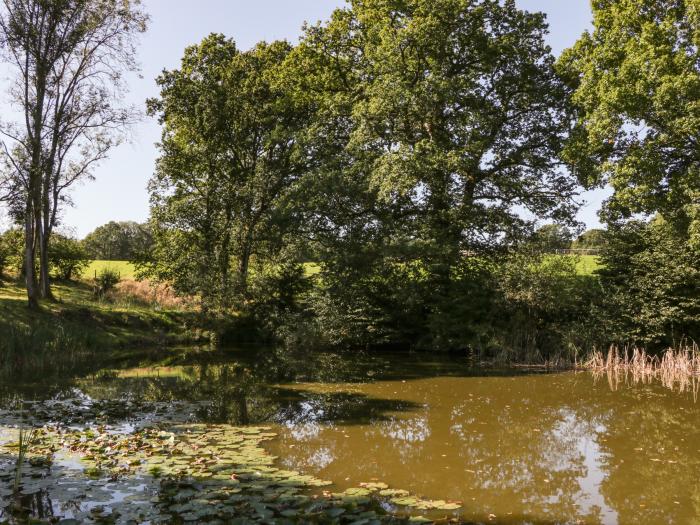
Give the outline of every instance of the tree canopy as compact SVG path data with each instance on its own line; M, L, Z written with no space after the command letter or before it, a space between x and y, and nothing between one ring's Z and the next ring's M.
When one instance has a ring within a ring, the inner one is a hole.
M590 186L609 184L615 192L604 206L603 217L612 222L630 218L637 214L651 215L658 212L685 228L691 227L694 236L699 233L698 198L700 194L700 104L700 3L696 0L626 0L592 2L594 32L584 34L574 47L565 51L559 62L560 69L572 90L572 102L577 120L564 157L583 183Z
M85 249L92 259L105 260L124 260L131 261L147 254L152 246L152 236L148 224L142 224L132 221L125 221L119 222L112 221L97 228L86 236L83 241Z
M233 294L246 292L251 259L264 260L279 251L286 220L280 201L293 183L302 175L305 160L295 135L307 122L303 106L295 104L285 90L282 65L292 48L287 42L260 43L248 52L239 52L234 42L220 35L211 35L197 45L187 48L180 69L164 72L158 80L161 90L160 98L149 101L150 114L158 116L164 127L158 166L150 185L155 252L148 270L149 275L170 280L183 291L200 295L206 307L227 303Z

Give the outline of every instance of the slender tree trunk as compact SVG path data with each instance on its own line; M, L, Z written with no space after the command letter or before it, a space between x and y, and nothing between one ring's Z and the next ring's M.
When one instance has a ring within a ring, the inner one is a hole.
M39 243L40 251L39 249L40 289L40 294L42 298L50 300L55 300L51 290L49 270L48 250L49 244L49 233L44 229L39 239Z
M245 243L245 245L243 249L240 257L239 268L239 285L241 293L245 295L247 291L248 283L248 278L249 264L251 252L250 248L249 243Z
M51 201L50 197L53 185L54 164L50 159L43 172L42 181L41 207L42 213L41 219L42 223L41 235L39 239L39 262L40 284L40 293L42 298L54 301L54 297L52 293L49 269L49 246L52 229L54 223L55 211L51 209Z
M39 310L39 297L35 269L35 243L34 218L29 201L28 203L25 216L25 244L24 267L25 278L29 309Z

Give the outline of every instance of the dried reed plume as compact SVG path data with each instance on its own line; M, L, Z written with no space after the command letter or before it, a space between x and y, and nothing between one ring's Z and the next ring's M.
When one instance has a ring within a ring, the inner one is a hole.
M615 388L622 381L626 382L629 376L636 382L648 382L658 378L664 386L674 389L678 388L682 392L689 390L697 397L700 390L700 350L694 342L691 346L685 345L675 349L670 347L660 357L647 354L644 349L633 347L631 353L628 347L622 353L617 346L611 346L606 354L595 349L581 367L599 374L607 374L611 387Z
M131 304L172 309L186 309L192 307L194 300L190 298L179 297L169 285L156 283L146 280L139 281L131 280L123 280L117 284L115 288L109 292L108 297L113 302L124 304Z

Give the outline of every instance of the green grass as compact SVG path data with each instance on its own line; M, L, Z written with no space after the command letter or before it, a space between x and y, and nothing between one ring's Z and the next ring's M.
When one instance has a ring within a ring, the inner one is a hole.
M305 277L311 277L320 273L321 272L321 268L319 264L314 262L307 262L303 264Z
M576 268L579 275L592 275L600 266L599 257L595 255L577 255L578 259ZM306 277L310 277L320 273L321 269L318 263L308 262L303 264Z
M576 257L578 257L577 270L580 275L592 275L600 266L599 257L595 255L580 255Z
M0 376L10 374L48 374L65 372L68 367L84 367L119 354L128 349L161 347L200 341L209 334L200 328L201 324L195 311L169 309L130 302L113 302L97 299L89 282L54 282L52 288L57 302L43 301L39 312L31 311L27 308L26 292L21 282L7 280L0 283Z
M108 268L117 271L120 275L121 279L133 279L135 275L135 267L131 262L126 261L93 260L83 273L82 278L85 279L92 279L103 270Z

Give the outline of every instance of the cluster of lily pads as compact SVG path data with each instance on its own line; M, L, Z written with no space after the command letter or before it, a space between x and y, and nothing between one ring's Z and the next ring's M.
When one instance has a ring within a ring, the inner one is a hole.
M18 401L15 406L0 408L0 421L6 425L30 424L34 426L55 423L66 427L77 426L114 425L128 420L131 426L143 426L166 420L168 421L183 422L194 420L194 413L205 403L175 401L171 402L150 402L131 398L107 399L94 399L84 396L36 401L32 400Z
M343 491L333 491L331 482L297 472L276 468L274 457L265 450L262 443L275 437L268 427L247 427L166 422L162 421L126 432L105 426L78 429L61 426L44 425L36 430L20 472L19 484L16 480L16 428L0 435L0 469L0 523L34 519L36 523L187 523L352 523L358 525L409 522L457 521L451 512L461 507L457 502L424 500L375 480ZM416 511L430 511L430 517L415 516Z

